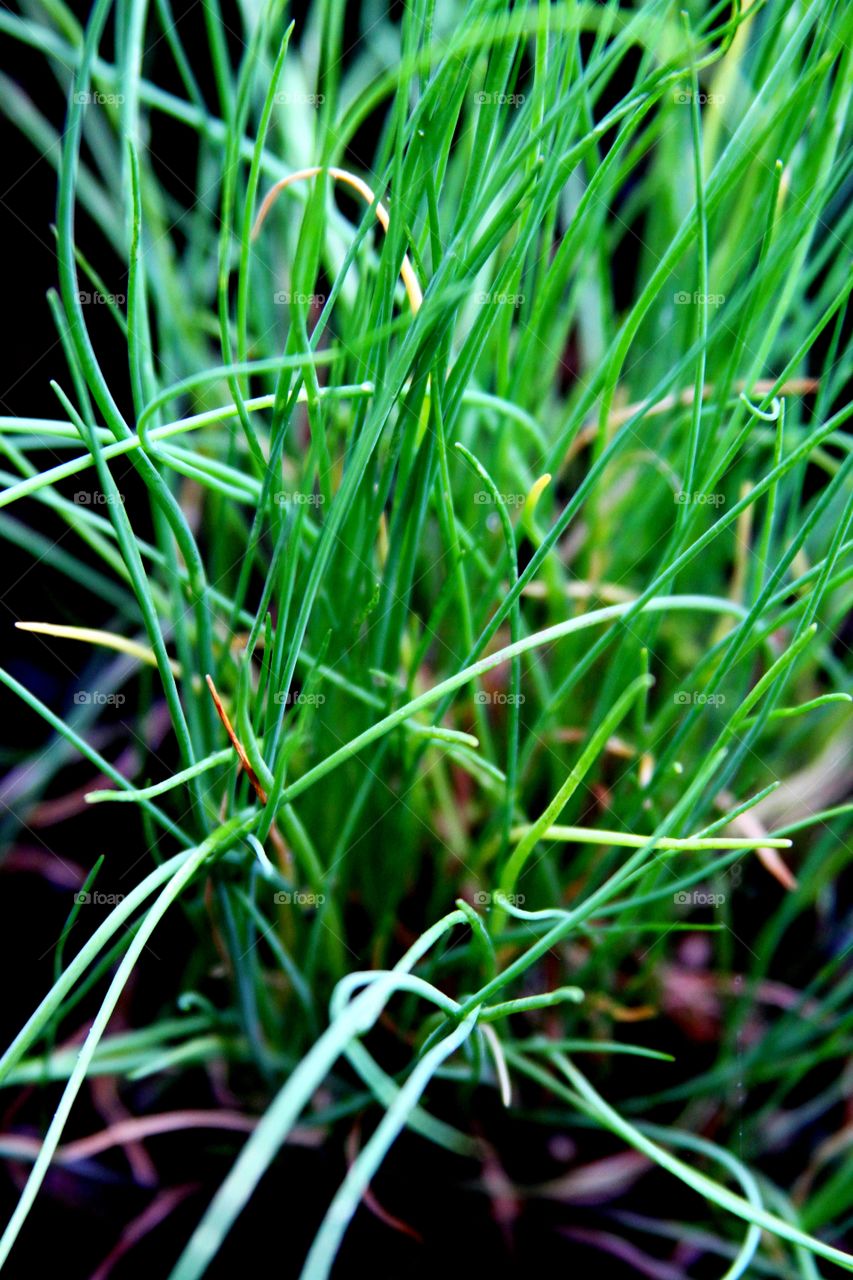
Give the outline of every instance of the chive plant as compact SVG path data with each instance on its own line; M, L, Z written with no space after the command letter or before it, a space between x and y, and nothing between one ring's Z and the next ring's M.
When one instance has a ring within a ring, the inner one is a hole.
M441 1113L449 1091L484 1090L537 1123L603 1129L692 1192L693 1221L677 1228L727 1265L725 1275L818 1276L816 1259L853 1271L839 1238L851 1208L840 1140L818 1159L802 1196L772 1174L771 1116L837 1118L842 1062L851 1049L850 978L829 935L840 919L850 735L844 620L851 596L850 350L845 341L850 275L850 7L821 0L698 5L415 0L398 12L318 2L296 26L281 0L205 10L206 45L184 43L167 0L96 0L83 23L63 0L25 0L21 14L0 12L0 31L41 54L69 104L62 131L9 80L2 109L57 172L54 418L2 417L1 534L74 581L74 607L18 619L28 639L85 664L86 696L50 706L7 669L0 680L45 727L30 794L44 795L81 756L106 779L85 801L112 809L114 840L138 850L130 887L95 928L82 908L109 879L110 850L91 864L58 949L54 980L0 1062L5 1090L40 1081L51 1106L0 1250L8 1259L90 1078L221 1068L267 1102L169 1274L176 1280L202 1276L297 1124L333 1140L344 1117L362 1114L366 1133L300 1266L310 1280L328 1275L353 1216L403 1129L459 1158L483 1157L483 1136ZM725 988L713 1053L679 1074L666 977L692 938ZM166 914L182 914L196 941L151 1020L129 1032L111 1030L112 1013ZM765 1010L761 994L807 935L811 954L792 1000ZM138 748L133 772L98 747L100 721L128 690L120 732ZM610 1063L625 1053L644 1057L643 1091L609 1096ZM96 300L119 335L126 367L104 361L91 327ZM84 1043L62 1046L82 998L97 1000ZM167 173L157 151L164 137L187 158L181 174ZM171 727L161 746L146 735L156 707ZM206 999L210 972L224 964L228 980ZM392 1062L378 1022L399 1040Z

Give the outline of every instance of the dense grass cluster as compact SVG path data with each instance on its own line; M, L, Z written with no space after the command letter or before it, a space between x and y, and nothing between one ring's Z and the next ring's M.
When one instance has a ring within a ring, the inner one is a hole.
M54 358L56 419L3 418L0 535L53 561L76 586L76 606L19 619L78 666L81 696L50 707L7 670L0 678L49 727L32 792L56 794L81 755L105 778L86 800L112 812L116 843L136 849L134 872L119 885L93 852L59 949L53 985L1 1061L6 1090L42 1079L49 1113L0 1256L11 1250L90 1077L155 1078L165 1105L180 1070L221 1069L264 1110L170 1275L201 1277L296 1125L335 1139L359 1115L363 1137L303 1263L306 1278L326 1276L362 1197L403 1129L469 1160L501 1146L501 1127L469 1132L434 1099L486 1089L536 1125L605 1129L695 1192L692 1221L623 1226L652 1255L693 1237L721 1274L817 1277L816 1256L853 1271L839 1244L851 1206L840 1111L851 1030L839 884L847 861L850 679L842 630L851 598L851 355L844 336L851 277L850 8L824 0L688 6L411 0L396 17L367 4L357 21L338 0L317 3L295 30L279 0L228 12L205 0L206 46L184 45L168 0L97 0L82 27L63 0L34 0L0 29L41 52L69 100L63 134L11 85L3 109L57 168L58 291L49 301L66 366ZM150 1022L111 1033L110 1020L166 913L183 912L195 942ZM802 1187L772 1177L781 1115L804 1154ZM91 333L96 300L121 332L127 367L103 362ZM643 1059L642 1090L607 1099L610 1065L628 1053ZM103 722L137 751L132 777L95 746ZM83 1044L64 1045L78 1003L98 998ZM85 894L125 894L91 925ZM165 706L171 729L153 744L150 717ZM166 146L186 154L180 174L160 160Z

